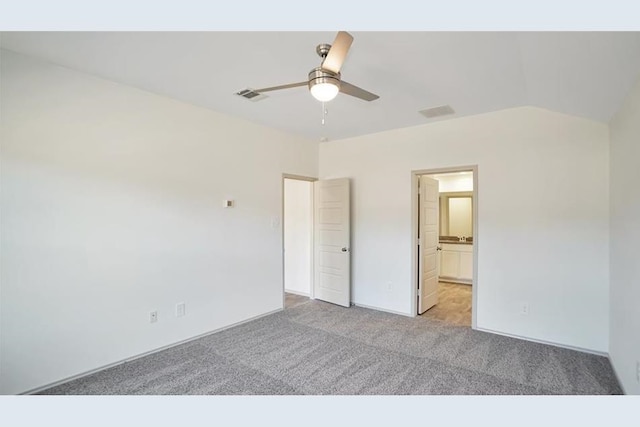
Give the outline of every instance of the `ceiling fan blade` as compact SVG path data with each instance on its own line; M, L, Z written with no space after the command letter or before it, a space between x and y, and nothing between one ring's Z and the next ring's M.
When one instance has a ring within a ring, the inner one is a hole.
M353 37L348 33L344 31L339 31L328 53L321 66L324 69L335 73L339 73L351 45L353 41Z
M353 96L366 101L371 101L375 100L379 98L379 96L344 81L341 82L340 92Z
M305 86L309 85L307 81L303 81L305 82L301 82L288 84L277 86L270 87L259 89L254 89L255 92L260 93L278 90L293 88L298 87Z

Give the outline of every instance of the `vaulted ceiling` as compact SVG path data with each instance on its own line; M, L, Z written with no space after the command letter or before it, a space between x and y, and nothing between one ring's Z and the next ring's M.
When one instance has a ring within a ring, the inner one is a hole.
M640 32L351 32L355 39L342 70L342 79L379 95L379 100L367 102L342 94L326 105L328 112L325 125L321 125L322 107L304 87L268 93L267 99L252 102L233 94L244 88L258 88L306 80L308 72L321 61L315 52L316 44L333 42L334 32L9 32L0 34L3 48L41 58L66 67L266 125L316 139L337 139L525 105L530 105L605 122L615 113L640 72ZM434 119L426 119L417 111L447 104L455 110L455 114Z

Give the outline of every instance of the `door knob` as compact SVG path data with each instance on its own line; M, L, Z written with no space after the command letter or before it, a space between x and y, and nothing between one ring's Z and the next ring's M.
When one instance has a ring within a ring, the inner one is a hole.
M441 251L442 249L439 245L437 248L438 251Z
M343 252L347 252L350 250L346 247L344 247L340 250Z

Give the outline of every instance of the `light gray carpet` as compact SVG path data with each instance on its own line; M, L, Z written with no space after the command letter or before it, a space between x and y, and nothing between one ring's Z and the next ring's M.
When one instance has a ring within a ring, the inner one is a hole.
M621 394L608 360L602 357L477 331L429 319L405 317L356 307L344 308L317 301L301 302L281 312L139 359L109 369L47 390L41 394L189 394L292 395L297 394L334 395L493 394Z

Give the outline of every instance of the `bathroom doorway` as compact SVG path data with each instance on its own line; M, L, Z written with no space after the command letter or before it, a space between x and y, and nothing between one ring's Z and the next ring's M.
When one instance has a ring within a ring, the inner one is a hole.
M452 168L412 171L412 201L413 233L412 255L414 283L412 295L413 314L423 317L434 319L461 326L476 327L478 229L477 224L477 166L463 166Z

